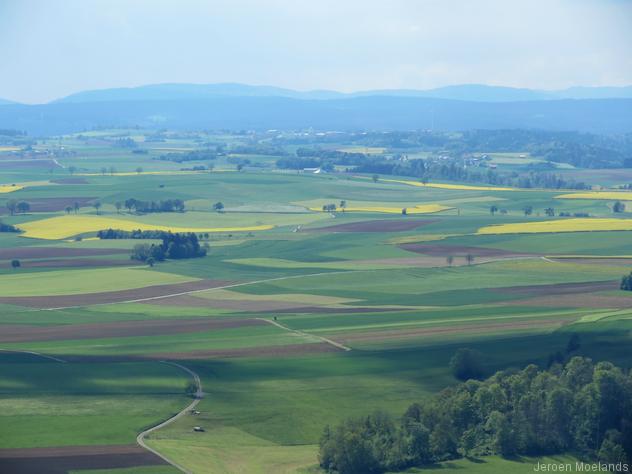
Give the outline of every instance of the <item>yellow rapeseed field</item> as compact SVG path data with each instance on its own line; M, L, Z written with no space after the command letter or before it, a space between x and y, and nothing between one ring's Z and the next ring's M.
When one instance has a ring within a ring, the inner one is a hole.
M486 226L478 229L477 234L505 234L528 233L548 233L571 232L600 231L627 231L632 230L632 219L598 218L573 218L571 219L565 219L503 224Z
M424 183L416 181L405 180L379 179L383 182L390 182L403 184L420 187L438 188L442 189L463 190L488 191L512 191L516 190L515 188L503 187L481 186L438 183Z
M0 194L13 192L24 188L23 186L17 185L0 185Z
M617 200L626 201L624 200L632 201L632 192L621 192L599 191L588 191L590 192L571 193L567 194L559 195L554 198L559 199L581 199L604 200Z
M371 206L349 206L344 208L344 212L374 212L378 213L401 214L404 207ZM409 207L405 207L407 211L407 214L421 214L434 213L446 210L453 209L453 207L444 206L439 204L426 204L424 205L418 205ZM322 211L322 208L310 207L309 209L313 211Z
M197 233L216 232L242 232L268 230L275 226L269 225L264 225L245 227L217 228L206 228L182 227L148 224L135 221L98 216L80 215L55 217L19 224L19 228L25 232L21 235L25 237L53 240L64 239L75 235L102 230L110 228L127 231L139 230L158 230L176 232L193 232Z

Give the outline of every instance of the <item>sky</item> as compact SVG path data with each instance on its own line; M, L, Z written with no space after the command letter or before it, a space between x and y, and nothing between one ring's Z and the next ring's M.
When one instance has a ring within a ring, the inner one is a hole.
M572 86L632 85L632 0L209 0L0 0L0 98L37 104L84 90L166 83L211 83L228 82L285 87L299 90L328 89L348 92L375 89L425 89L455 84L474 83L543 89L560 89Z

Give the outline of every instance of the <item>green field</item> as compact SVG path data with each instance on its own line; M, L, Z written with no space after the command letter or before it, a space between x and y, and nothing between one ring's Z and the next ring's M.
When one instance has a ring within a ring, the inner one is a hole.
M572 333L581 335L580 355L631 367L629 344L632 327L632 297L617 288L621 277L632 270L632 231L603 231L597 218L630 218L629 212L613 215L612 202L596 199L555 199L571 190L500 188L466 183L411 185L411 176L379 177L342 172L316 174L276 168L277 155L226 153L213 160L213 171L182 169L210 163L158 160L165 153L200 149L200 143L220 141L236 147L251 144L245 135L223 133L165 132L164 141L152 142L150 130L96 130L57 139L70 153L57 159L63 168L19 168L3 171L2 184L23 183L20 190L0 194L3 210L11 199L30 202L31 211L2 216L2 221L31 233L0 232L0 461L3 449L134 445L137 434L184 409L192 399L184 393L191 376L171 361L199 374L204 394L196 410L147 436L147 444L192 472L318 473L318 442L326 425L382 409L397 420L411 403L424 401L458 382L449 369L450 358L463 346L481 351L484 375L533 363L545 368L552 353L564 350ZM130 251L138 243L161 245L161 239L96 239L100 223L194 229L208 255L131 266ZM451 460L407 472L533 472L533 462L575 463L576 457L562 453L544 458L503 458L495 456ZM501 224L524 226L535 222L567 219L558 213L586 213L591 232L479 234L479 229ZM165 291L147 299L115 296L76 304L52 304L62 298L200 281L217 279L219 288ZM491 152L491 164L520 174L545 160L522 152ZM131 198L149 201L180 199L186 204L183 212L137 212L115 204ZM74 474L163 474L180 472L173 467L148 465L117 469L73 470ZM390 156L403 150L322 141L324 148ZM451 209L431 214L403 215L378 210L436 203ZM357 212L319 212L307 209L341 201L366 208ZM132 137L147 154L139 154L111 145L119 137ZM560 173L587 178L585 171L559 166ZM614 182L612 176L598 171L599 184ZM422 150L410 150L411 160L430 156ZM246 158L250 163L238 173L235 163ZM222 213L212 209L217 201L225 204ZM292 154L298 145L287 145L285 152ZM546 216L546 208L554 208L556 217ZM38 143L35 149L46 150L50 144ZM80 201L79 209L64 209Z

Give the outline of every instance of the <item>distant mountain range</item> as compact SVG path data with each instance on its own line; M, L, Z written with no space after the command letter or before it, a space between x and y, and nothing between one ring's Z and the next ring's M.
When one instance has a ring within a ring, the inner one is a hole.
M281 97L306 100L328 100L374 96L431 98L442 99L485 102L500 102L546 100L577 99L632 98L632 86L624 87L575 87L557 91L548 91L473 84L448 86L434 89L422 90L395 89L385 90L375 90L347 93L325 90L299 91L269 86L257 86L229 83L200 85L196 84L165 84L149 85L131 88L122 88L86 91L77 93L55 101L53 103L72 103L124 101L172 100L237 97Z
M400 90L359 92L347 94L330 91L316 91L302 92L273 87L231 84L194 85L188 84L164 84L138 87L81 92L46 104L35 105L13 104L0 105L0 127L24 130L33 135L51 135L88 130L99 127L131 127L185 129L250 129L385 130L431 129L440 130L493 129L513 129L568 130L598 133L632 133L632 87L610 88L575 88L552 92L479 85L450 86L426 91Z
M0 105L6 105L15 104L16 102L0 98Z

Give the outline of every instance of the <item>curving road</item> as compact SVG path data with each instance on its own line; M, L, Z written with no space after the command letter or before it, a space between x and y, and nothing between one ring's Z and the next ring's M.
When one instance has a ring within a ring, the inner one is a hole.
M171 424L195 408L203 397L202 385L198 374L186 367L175 362L161 361L162 363L176 367L188 373L193 378L194 382L197 386L197 390L194 396L194 400L186 407L175 415L160 423L140 433L136 439L137 443L143 448L151 452L173 466L186 474L193 474L192 472L149 446L145 442L145 437L153 432Z

